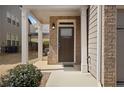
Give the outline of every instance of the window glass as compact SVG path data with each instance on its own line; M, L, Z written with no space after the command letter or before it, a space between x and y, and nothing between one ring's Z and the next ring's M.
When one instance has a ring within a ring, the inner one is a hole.
M61 31L61 36L72 36L72 28L62 28Z

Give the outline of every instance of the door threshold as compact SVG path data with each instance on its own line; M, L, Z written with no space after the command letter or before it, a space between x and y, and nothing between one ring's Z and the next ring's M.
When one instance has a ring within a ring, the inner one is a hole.
M74 67L74 62L62 62L63 66L66 67Z
M62 63L64 65L74 65L74 62L59 62Z
M74 65L72 64L65 64L62 66L67 67L74 67Z

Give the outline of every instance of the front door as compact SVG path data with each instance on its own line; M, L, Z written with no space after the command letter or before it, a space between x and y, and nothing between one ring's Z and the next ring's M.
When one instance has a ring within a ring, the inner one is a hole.
M59 27L59 40L58 45L59 43L58 48L59 46L59 52L58 50L59 53L58 58L60 63L61 62L74 62L74 27Z

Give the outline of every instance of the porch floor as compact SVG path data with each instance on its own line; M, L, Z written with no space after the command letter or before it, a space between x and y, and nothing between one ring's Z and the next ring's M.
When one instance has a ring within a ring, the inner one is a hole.
M60 64L56 65L49 65L48 66L47 61L39 61L34 64L35 65L43 71L41 72L51 72L50 76L46 84L46 87L97 87L101 85L99 84L98 84L95 78L89 73L83 73L78 69L77 68L79 67L64 67Z
M76 72L75 71L71 72L73 71L69 72L71 71L67 72L57 71L56 72L52 72L46 84L46 87L98 87L99 86L95 78L90 75L92 74L88 73Z

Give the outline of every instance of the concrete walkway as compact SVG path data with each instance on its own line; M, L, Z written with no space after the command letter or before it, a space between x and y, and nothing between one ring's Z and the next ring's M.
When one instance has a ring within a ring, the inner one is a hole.
M46 87L96 87L100 86L97 82L95 78L89 73L83 73L78 69L74 67L63 67L63 65L62 64L54 65L49 65L48 66L47 61L39 61L34 64L35 65L40 69L41 69L42 72L51 72L50 76L46 84Z
M96 80L91 74L87 73L78 72L72 71L64 72L66 71L54 71L56 72L52 72L47 82L46 87L96 87L100 86L97 82Z

